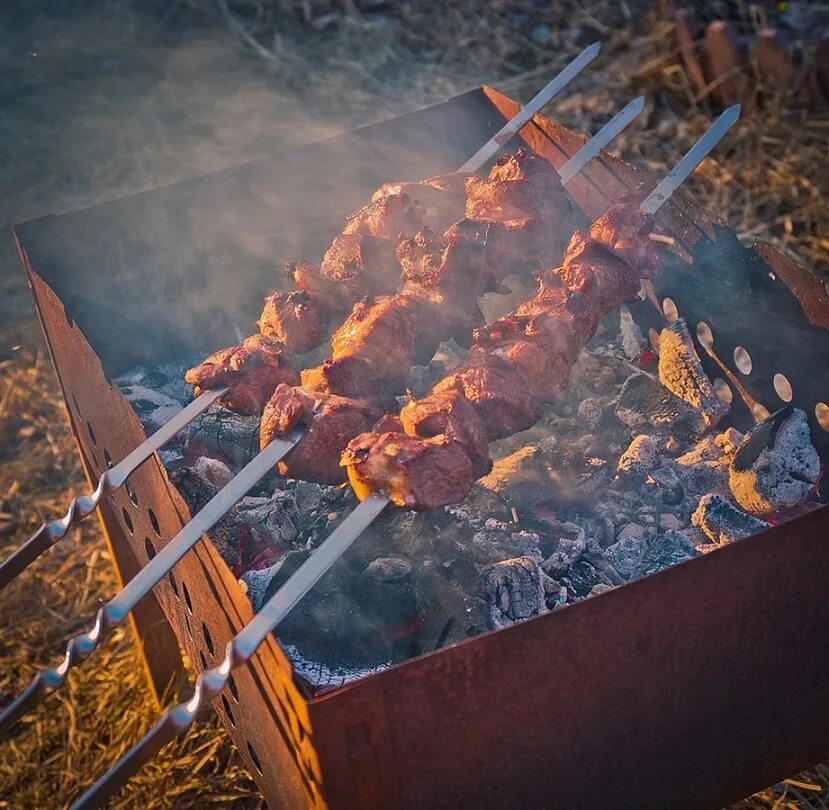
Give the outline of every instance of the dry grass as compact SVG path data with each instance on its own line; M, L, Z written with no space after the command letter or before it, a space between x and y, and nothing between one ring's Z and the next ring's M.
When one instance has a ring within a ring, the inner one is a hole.
M670 30L651 26L648 37L633 33L631 22L649 2L616 3L612 18L600 2L482 3L471 0L446 6L416 1L396 3L387 14L361 15L350 4L326 21L311 14L314 2L184 0L170 4L172 20L205 23L214 38L220 25L226 39L255 55L260 75L256 97L239 110L231 87L218 106L201 95L197 101L177 73L164 76L165 100L187 97L188 110L217 110L231 120L249 115L271 97L303 99L309 109L324 110L328 120L314 122L314 133L334 122L348 126L422 106L484 81L525 99L560 65L593 38L606 41L601 62L555 110L565 124L591 131L634 92L648 91L648 115L615 146L623 157L651 171L662 172L711 121L706 101L693 99L670 43ZM91 662L70 677L68 688L31 716L0 754L0 808L52 807L66 802L140 736L156 716L129 633L122 628ZM818 269L826 268L829 251L829 178L825 168L829 127L826 120L805 120L776 109L743 120L725 147L705 162L688 187L692 195L723 212L746 240L756 237L772 240ZM61 513L70 496L86 487L57 387L32 318L9 325L28 304L13 257L5 244L0 250L5 271L0 280L0 553L5 555L45 518ZM196 131L171 144L165 122L143 118L133 140L101 140L121 158L115 167L100 165L101 148L79 122L71 172L45 150L59 123L29 128L16 146L28 148L28 163L3 166L13 196L11 218L20 219L169 180L172 169L187 175L278 148L275 139L261 144L255 132L242 141L225 130ZM99 600L115 593L115 581L98 526L90 519L3 594L0 633L0 704L5 703L41 665L55 660L65 639L93 615ZM130 784L113 807L257 807L262 804L221 727L211 722L168 748ZM829 767L821 766L737 804L741 808L828 808ZM123 82L115 69L93 98L94 122L105 121L120 98L134 105L141 89ZM58 123L75 111L62 109L49 73L31 80L35 119L38 105L49 105ZM122 56L148 43L121 28L119 37L95 46ZM143 76L158 61L149 50L131 65ZM550 41L541 46L528 36L533 27L548 25ZM16 137L12 122L0 115L0 141ZM260 130L269 130L285 109L281 105ZM209 143L207 154L193 151L200 142ZM142 146L154 132L151 151ZM297 131L279 142L297 140ZM71 58L71 38L64 45Z

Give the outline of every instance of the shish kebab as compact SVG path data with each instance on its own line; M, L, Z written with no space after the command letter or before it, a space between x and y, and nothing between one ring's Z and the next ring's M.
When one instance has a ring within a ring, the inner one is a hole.
M113 600L99 610L93 631L73 637L67 644L64 660L58 667L45 669L35 677L27 689L0 714L0 735L21 717L64 683L69 669L89 657L109 630L121 623L137 603L166 573L228 510L243 494L267 473L272 466L300 444L311 469L327 455L342 482L346 480L345 472L339 465L339 457L350 439L373 426L377 416L368 404L358 400L336 397L344 408L332 415L324 410L315 412L311 428L293 425L280 432L285 438L277 438L273 433L277 426L263 418L263 451L251 462L184 527ZM636 99L615 116L561 168L561 178L568 181L641 111L641 99ZM240 369L236 378L237 388L230 387L229 396L239 400L238 388L257 384L261 366ZM531 158L536 172L543 172L548 184L552 174L559 189L562 181L548 163L539 158ZM283 383L273 395L278 404L282 399L280 391L293 391ZM555 227L553 222L544 222L549 228ZM541 170L542 161L548 168ZM492 172L497 176L498 165ZM316 427L316 444L313 434Z
M568 372L574 344L588 340L598 323L599 317L626 299L636 297L641 279L650 277L656 269L656 257L650 235L654 215L739 118L739 104L725 111L636 210L629 202L611 205L586 234L574 234L561 268L541 274L538 293L516 309L514 324L529 328L521 333L525 337L540 338L540 321L533 321L548 303L551 308L548 326L552 326L562 314L566 319L559 335L548 342L539 339L535 344L549 355L553 367L557 359ZM169 741L192 726L201 707L225 688L232 670L248 661L279 623L389 503L390 495L359 493L363 500L308 559L265 604L257 615L228 643L222 663L199 674L192 699L170 708L152 729L104 775L71 805L71 810L85 810L101 806ZM508 316L478 335L475 343L492 352L505 338L497 333L508 325ZM565 372L559 372L558 381L545 396L555 396ZM349 453L359 454L363 438L355 440ZM358 478L358 488L373 482ZM574 336L568 339L564 332L573 327ZM507 331L514 335L515 326L509 325ZM394 461L389 469L396 474ZM610 235L611 244L602 241Z
M301 372L302 386L277 385L262 414L261 446L302 424L307 430L300 443L278 466L284 475L327 484L345 483L346 477L338 459L349 439L372 428L385 411L398 409L392 395L403 393L412 366L430 360L442 340L454 336L467 346L473 328L485 323L477 300L510 274L525 274L559 262L564 245L560 233L570 234L576 225L576 208L564 188L604 144L608 142L642 110L644 99L640 97L627 105L557 173L548 161L524 149L498 159L487 178L467 179L466 219L454 224L442 236L427 228L400 242L397 251L405 280L401 292L358 302L342 326L332 336L332 356L320 365ZM195 382L206 372L210 381L214 365L202 365L188 372L187 382ZM248 384L241 374L238 385Z
M206 390L171 420L100 477L93 492L73 499L62 518L45 522L19 547L0 563L0 590L67 534L70 528L94 512L103 496L118 491L135 470L215 402L229 394L227 385L219 383ZM268 298L260 322L266 333L281 329L289 341L287 347L276 342L272 334L252 335L236 350L224 350L224 359L231 377L234 370L248 374L257 365L260 382L266 386L267 394L261 402L254 385L254 401L249 397L250 391L237 391L239 398L234 404L240 412L259 412L279 380L296 381L294 372L287 361L283 349L296 353L307 350L301 342L308 327L308 319L302 318L303 307L290 305L275 308ZM374 194L372 202L351 217L344 231L366 231L361 241L366 244L380 238L371 236L370 231L390 230L388 223L383 225L376 220L403 208L399 198L409 194L416 199L423 195L428 206L426 215L434 221L436 203L446 204L453 181L447 175L418 182L386 184ZM466 176L476 171L495 155L510 138L550 101L598 55L601 45L597 42L587 47L576 57L458 170L460 189ZM360 256L349 264L349 276L354 279ZM332 256L330 283L335 281L334 261ZM288 326L292 318L298 319L295 328ZM386 204L385 197L395 197L395 202ZM593 138L582 149L592 148ZM282 318L282 327L276 327L277 318ZM463 212L462 202L457 210Z

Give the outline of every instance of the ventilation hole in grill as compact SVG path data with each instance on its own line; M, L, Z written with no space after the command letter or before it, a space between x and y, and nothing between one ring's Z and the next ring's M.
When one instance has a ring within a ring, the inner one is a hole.
M659 346L659 333L653 328L648 329L648 337L650 345L654 352L658 352Z
M192 638L192 629L190 623L189 617L186 613L185 616L185 624L188 637Z
M733 400L733 393L727 382L721 378L715 378L713 381L713 385L718 396L721 400L727 404L731 404Z
M263 775L261 764L257 753L255 749L252 744L248 740L247 744L247 748L254 765L259 773Z
M90 422L88 420L86 423L87 430L93 446L97 448L97 442L96 437Z
M829 405L823 402L818 402L815 408L815 416L819 424L825 431L829 432Z
M829 295L829 281L825 281L824 284L824 289L828 297Z
M130 534L133 534L134 530L133 522L129 514L126 509L122 509L122 516L125 524Z
M202 667L202 671L208 670L208 664L204 653L200 649L199 653L199 657Z
M134 506L138 507L138 497L136 492L129 480L126 480L124 484L127 494L130 500Z
M787 402L791 402L793 398L793 391L790 381L782 374L778 373L774 375L773 384L776 392L782 401Z
M112 470L113 466L112 459L107 449L103 449L103 457L107 468Z
M182 588L185 602L188 612L192 615L193 611L192 604L189 592L186 583L182 583Z
M74 394L72 394L72 401L74 405L75 411L79 417L81 413L79 405L76 398Z
M146 536L144 543L146 552L149 559L151 560L156 556L156 551L150 538Z
M699 322L696 327L697 338L702 346L707 349L712 349L714 341L713 334L709 326L704 322Z
M152 509L148 509L148 513L149 519L153 529L157 536L161 536L160 530L160 526L156 515Z
M215 654L214 653L214 647L212 639L207 625L203 621L202 626L203 634L206 645L211 655Z
M768 418L770 413L762 404L758 403L753 406L752 413L754 417L758 422Z
M676 321L679 317L679 313L675 302L670 298L666 297L663 301L662 310L669 323Z
M228 682L227 684L230 692L234 700L237 702L239 701L238 692L234 676L231 672L228 676Z
M221 696L221 701L226 714L231 725L235 728L235 721L231 707L229 702L223 693Z
M753 364L751 357L746 349L741 346L737 346L734 351L734 361L737 368L743 375L748 375L752 372Z
M169 581L172 589L176 598L179 599L179 593L178 584L176 578L171 570L168 575Z

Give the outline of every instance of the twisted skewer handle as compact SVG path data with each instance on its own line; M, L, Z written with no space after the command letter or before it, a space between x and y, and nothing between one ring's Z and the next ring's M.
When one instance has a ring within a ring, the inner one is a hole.
M196 679L193 697L170 708L152 729L105 774L71 805L70 810L87 810L100 807L110 798L171 739L188 730L193 725L200 709L208 702L220 694L227 684L231 671L249 660L261 644L296 605L353 543L390 501L386 496L372 495L360 503L332 533L329 537L265 604L260 611L227 645L225 658L218 666L204 671Z
M41 670L34 678L29 687L0 714L0 740L7 732L22 716L65 683L69 670L90 656L109 632L124 621L133 608L201 538L249 489L272 469L279 460L291 450L302 435L302 430L296 430L286 439L275 439L250 462L194 516L118 594L98 611L94 626L88 633L76 635L69 640L63 660L59 666Z
M132 472L205 410L217 399L226 392L226 388L208 390L203 393L111 469L105 471L98 480L97 486L92 494L75 497L70 503L66 513L62 518L43 523L38 530L0 564L0 591L4 588L33 562L65 536L73 525L83 520L95 511L103 496L114 492L122 487Z

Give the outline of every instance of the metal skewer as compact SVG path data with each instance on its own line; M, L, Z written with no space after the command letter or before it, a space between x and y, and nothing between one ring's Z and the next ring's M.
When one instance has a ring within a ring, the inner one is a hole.
M98 611L94 625L88 633L75 635L67 644L63 661L56 667L43 669L34 677L30 684L0 715L0 739L23 716L46 697L65 683L67 674L71 668L87 659L95 650L109 631L122 623L134 607L234 504L256 483L275 467L277 462L293 448L302 435L302 431L295 431L290 437L273 441L250 462L194 516L120 592Z
M226 392L226 387L205 391L116 465L102 474L93 493L75 498L71 501L65 515L59 519L46 522L8 557L0 562L0 591L4 588L36 559L65 536L73 525L93 513L104 495L113 493L123 486L129 475Z
M591 62L598 56L601 48L601 42L595 42L586 48L575 58L546 86L460 168L460 172L474 172L497 154L507 141L527 123Z
M170 422L146 440L121 462L99 478L95 491L90 495L77 497L71 501L66 513L62 518L45 523L13 553L0 563L0 591L41 555L66 535L71 527L95 511L103 495L113 493L123 486L130 474L176 434L207 409L212 403L226 392L227 388L208 390L191 403ZM602 44L596 42L586 48L541 90L480 149L457 171L474 172L481 168L509 139L556 95L598 55ZM565 184L604 147L600 146L589 158L580 150L561 170L569 168L570 179L561 181ZM641 109L641 105L607 140L612 140ZM576 158L584 162L577 168ZM613 121L627 111L627 107ZM603 134L602 130L594 138Z
M390 500L386 494L372 494L362 501L309 558L265 604L260 611L228 644L225 658L219 666L204 671L197 678L193 698L169 709L152 729L104 775L71 805L70 810L88 810L99 807L168 742L191 727L200 708L223 690L233 669L249 660L257 648L299 601L321 578L383 510ZM740 108L737 104L721 115L640 206L643 213L655 213L734 124L739 117Z
M38 674L24 692L0 714L0 737L25 714L63 684L68 670L90 656L105 633L122 622L135 605L230 507L293 447L299 437L298 433L294 439L276 441L263 450L184 527L162 550L115 598L99 611L95 627L90 633L74 636L67 645L64 661L59 667L47 669ZM155 450L167 441L227 390L223 388L205 392L167 424L100 479L94 503L85 501L86 512L69 510L63 535L74 518L78 520L92 512L103 494L114 491L123 484L129 474ZM643 109L644 98L640 96L620 111L561 168L571 179ZM26 559L21 555L14 570L18 573L41 552L27 541Z

